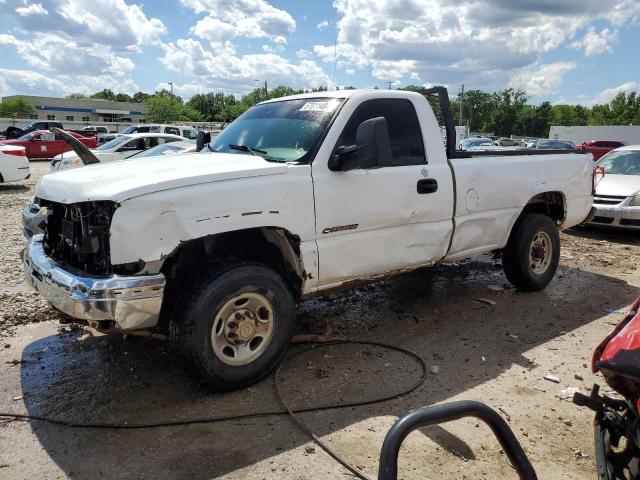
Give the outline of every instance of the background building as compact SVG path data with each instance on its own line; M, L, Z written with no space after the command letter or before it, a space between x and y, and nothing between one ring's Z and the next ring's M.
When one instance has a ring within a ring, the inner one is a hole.
M145 105L141 103L118 102L92 98L80 99L73 99L19 95L33 103L36 111L31 117L32 119L49 120L54 120L62 122L81 122L86 124L121 123L145 123ZM3 99L15 98L13 96L8 96Z
M633 145L640 144L640 126L553 126L550 128L549 139L571 140L574 144L579 145L586 141L595 140L621 141Z

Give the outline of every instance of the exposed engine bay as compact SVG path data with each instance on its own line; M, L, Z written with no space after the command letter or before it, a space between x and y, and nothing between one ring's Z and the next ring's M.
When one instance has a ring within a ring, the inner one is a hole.
M118 205L111 201L100 201L76 203L68 205L37 198L39 205L48 209L44 238L44 246L46 253L56 260L93 275L103 275L112 273L110 258L109 229L113 215Z

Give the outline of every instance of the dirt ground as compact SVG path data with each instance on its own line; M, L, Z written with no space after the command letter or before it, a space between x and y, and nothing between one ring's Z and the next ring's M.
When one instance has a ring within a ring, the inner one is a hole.
M376 478L380 447L387 430L400 415L425 405L465 399L481 400L496 409L509 422L542 479L595 479L591 413L562 398L562 391L572 386L586 393L594 382L603 382L589 370L591 352L640 292L640 242L636 236L574 228L562 235L561 269L545 292L523 293L510 289L498 263L491 256L416 272L326 299L308 301L299 307L300 332L318 333L326 321L334 318L340 334L350 339L379 341L409 349L426 361L429 372L426 382L412 394L389 402L363 407L303 414L301 418L334 449L369 476ZM22 285L22 272L18 256L23 244L19 215L38 177L48 169L47 164L32 164L33 180L0 186L0 410L52 416L82 422L146 422L279 409L271 377L245 390L223 395L209 393L184 375L161 342L129 337L96 335L85 329L58 325L56 313ZM278 416L221 423L142 430L75 429L35 422L0 422L0 479L48 478L331 479L349 478L350 474L310 441L286 416ZM416 380L421 371L412 359L381 347L335 346L304 353L285 374L282 387L293 406L307 406L375 397L399 391ZM401 452L399 479L495 479L516 477L488 428L473 420L464 420L412 433ZM543 379L546 373L560 377L559 385ZM307 347L292 346L290 354Z

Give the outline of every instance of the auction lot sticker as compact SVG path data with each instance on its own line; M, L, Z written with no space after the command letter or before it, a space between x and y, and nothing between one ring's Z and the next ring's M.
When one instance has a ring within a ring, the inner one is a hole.
M307 102L298 110L303 111L331 112L337 108L338 104L337 100L330 100L328 101L317 101Z

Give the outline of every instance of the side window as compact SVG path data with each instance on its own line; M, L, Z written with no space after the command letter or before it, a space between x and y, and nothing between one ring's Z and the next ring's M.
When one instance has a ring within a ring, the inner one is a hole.
M158 144L162 144L167 143L178 141L178 139L171 137L159 137L158 140Z
M164 129L164 133L176 135L180 135L180 131L178 128L174 127L167 127Z
M53 141L55 140L55 136L54 133L43 133L39 138L40 141Z
M185 129L183 132L183 137L187 138L188 139L197 139L197 135L195 131L196 130L189 129Z
M148 137L140 138L134 139L128 142L122 147L118 150L146 150L149 146L150 142Z
M355 144L357 127L363 122L371 118L384 117L387 122L391 146L393 166L419 165L426 164L425 152L419 122L413 104L407 99L379 99L366 101L358 106L347 123L335 147L347 146Z
M142 127L137 130L140 132L145 132L156 133L160 133L160 127L158 126L152 126L150 127Z

